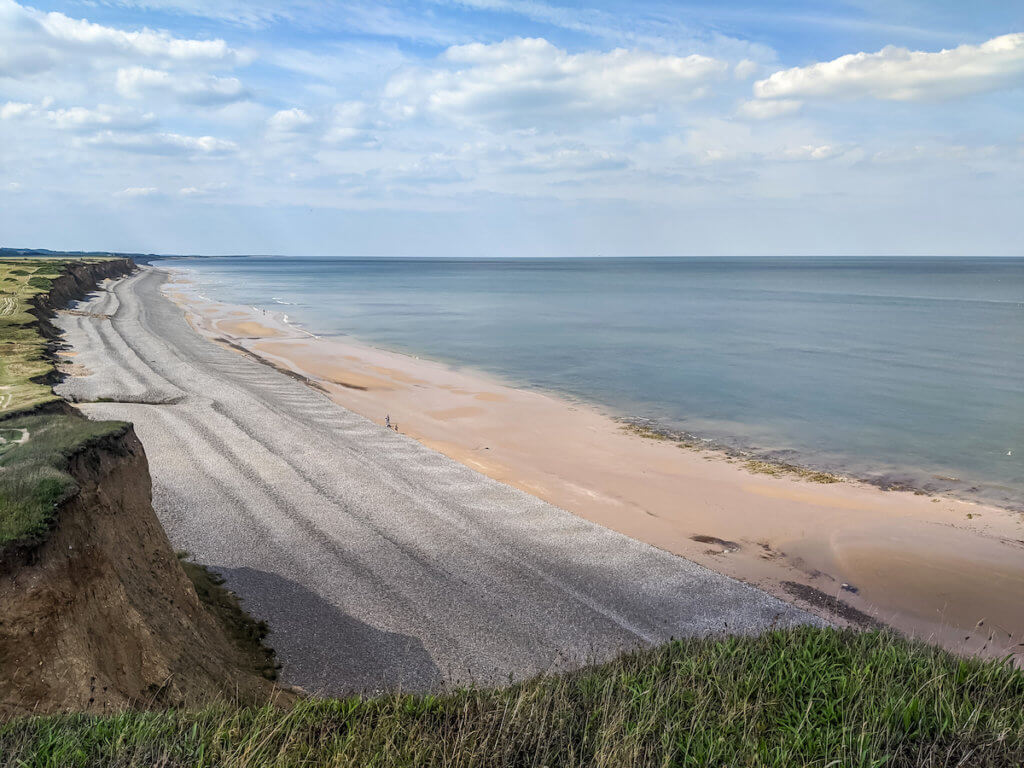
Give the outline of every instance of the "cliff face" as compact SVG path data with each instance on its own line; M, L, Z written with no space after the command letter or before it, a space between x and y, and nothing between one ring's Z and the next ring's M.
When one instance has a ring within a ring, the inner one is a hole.
M34 309L33 314L37 317L44 335L50 338L56 337L59 332L50 322L50 318L55 311L65 307L73 301L85 298L87 294L93 291L102 280L127 275L137 267L131 258L124 258L91 263L69 264L61 275L53 279L52 284L48 292L35 297L32 302Z
M126 707L197 704L221 697L266 701L273 686L245 667L246 661L215 618L201 605L152 509L150 477L144 450L130 427L72 455L69 468L80 490L59 509L57 527L27 563L0 575L0 711L42 713L71 710L106 711Z
M130 424L63 450L60 468L74 479L73 492L57 507L52 528L44 542L0 563L0 714L41 714L64 711L100 712L129 707L196 705L223 698L264 703L276 689L253 668L252 650L240 646L199 599L156 516L151 503L151 480L145 453ZM100 280L129 273L135 265L128 259L70 266L34 304L44 334L57 336L49 320L55 310L95 289ZM55 409L64 414L53 418L83 418L62 400Z

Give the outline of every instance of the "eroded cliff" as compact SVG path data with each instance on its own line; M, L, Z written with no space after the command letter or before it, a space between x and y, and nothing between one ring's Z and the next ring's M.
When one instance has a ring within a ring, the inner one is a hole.
M111 429L57 447L47 446L47 462L40 462L32 431L0 457L0 479L19 478L8 490L24 488L23 496L45 492L49 481L64 483L42 532L0 553L0 713L99 712L131 707L203 704L219 698L263 703L275 694L272 661L238 638L237 628L224 623L202 602L160 524L151 504L151 482L146 455L130 424L110 423ZM69 265L33 303L42 334L53 337L49 318L56 309L94 289L100 280L127 273L135 266L128 260ZM75 421L84 418L61 400L31 418ZM14 514L21 500L6 494L0 501L9 508L0 514Z

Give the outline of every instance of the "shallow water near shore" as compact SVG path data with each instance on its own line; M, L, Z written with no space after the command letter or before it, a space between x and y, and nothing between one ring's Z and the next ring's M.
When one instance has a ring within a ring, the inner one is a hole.
M213 299L287 313L289 320L319 335L352 337L381 347L486 371L519 386L550 391L595 403L615 414L641 418L773 458L886 483L894 482L1020 508L1024 501L1024 259L902 258L794 258L474 260L233 257L165 261L163 265L187 271L197 290Z

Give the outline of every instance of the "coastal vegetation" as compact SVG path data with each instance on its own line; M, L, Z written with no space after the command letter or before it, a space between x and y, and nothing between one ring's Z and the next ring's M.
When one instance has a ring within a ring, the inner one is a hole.
M256 620L244 610L237 595L225 587L225 579L205 566L189 560L187 552L178 552L177 556L183 569L193 586L199 599L206 609L214 615L235 647L241 652L250 668L268 680L276 680L281 666L275 657L275 651L264 643L270 629L266 622Z
M69 457L93 441L126 428L123 423L89 421L60 407L63 403L53 392L48 382L55 372L50 341L43 332L33 301L50 290L54 281L73 263L90 263L81 259L9 258L0 260L0 556L11 550L36 545L44 539L58 505L75 491L75 483L66 470Z
M65 715L14 720L0 726L0 761L5 766L81 768L151 765L260 767L285 766L774 766L1010 766L1024 763L1024 675L1007 662L960 658L942 650L885 633L803 627L752 637L724 637L676 641L659 648L627 654L604 664L493 689L464 689L437 695L396 694L329 699L307 698L293 706L233 707L222 703L198 710L128 711L99 716Z
M122 422L92 421L76 415L31 413L0 421L0 483L0 556L11 550L31 547L43 541L52 524L58 505L77 490L74 479L68 472L68 462L71 455L86 448L95 441L125 430L128 425Z
M53 372L53 364L48 352L48 340L41 334L36 317L32 313L32 299L48 291L54 277L58 276L67 264L67 260L11 258L0 260L0 416L58 400L44 380Z
M795 477L811 482L825 484L842 482L841 478L833 474L783 462L772 462L760 460L749 460L744 463L744 467L749 471L756 474L764 474L776 477L790 476Z

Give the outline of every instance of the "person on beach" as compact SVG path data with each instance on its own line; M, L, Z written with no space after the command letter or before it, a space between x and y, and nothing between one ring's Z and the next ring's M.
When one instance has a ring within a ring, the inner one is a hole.
M386 427L390 429L391 425L390 420L390 416L388 413L386 416L385 423Z

